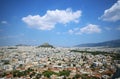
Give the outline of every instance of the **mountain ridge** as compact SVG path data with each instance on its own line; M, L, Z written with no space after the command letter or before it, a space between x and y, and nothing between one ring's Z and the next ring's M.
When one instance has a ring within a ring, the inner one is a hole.
M92 43L80 44L74 46L76 47L97 47L101 46L106 47L120 47L120 39L115 39L117 40L104 41L105 42Z

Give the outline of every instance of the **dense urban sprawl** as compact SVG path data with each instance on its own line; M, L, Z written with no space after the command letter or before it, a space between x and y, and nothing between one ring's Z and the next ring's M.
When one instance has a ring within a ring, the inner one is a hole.
M99 48L64 48L60 47L52 48L53 47L48 48L44 47L28 46L8 46L6 47L0 47L0 78L7 79L12 79L10 78L17 79L111 79L113 75L116 71L116 64L119 64L119 57L118 58L118 60L115 60L116 56L113 56L120 52L118 48L117 50L110 48L105 49Z

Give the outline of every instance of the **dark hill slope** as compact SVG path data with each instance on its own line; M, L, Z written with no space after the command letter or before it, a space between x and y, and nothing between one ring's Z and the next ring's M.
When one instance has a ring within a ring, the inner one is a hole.
M81 44L74 46L77 47L96 47L100 46L109 47L120 47L120 39L116 40L107 41L98 43L93 43Z

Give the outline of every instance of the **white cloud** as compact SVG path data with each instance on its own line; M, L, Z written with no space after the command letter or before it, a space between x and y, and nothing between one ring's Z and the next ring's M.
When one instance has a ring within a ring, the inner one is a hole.
M81 33L100 33L101 31L101 30L98 25L90 24L88 24L88 25L80 29Z
M73 33L77 34L78 32L79 30L80 32L80 28L76 28L68 30L69 35L70 34L75 34Z
M1 21L1 24L7 24L7 21Z
M81 34L85 33L86 34L99 33L101 32L101 30L98 25L90 24L88 24L88 25L82 28L76 28L72 30L69 30L68 33L73 34Z
M69 35L70 34L73 34L74 32L74 30L70 30L72 29L68 30Z
M50 30L54 28L57 23L66 24L70 22L73 22L78 23L79 22L79 18L80 18L82 12L79 10L78 10L75 12L71 11L73 10L69 8L65 10L57 10L59 9L53 10L48 10L45 15L42 16L38 15L33 15L35 16L29 15L27 16L22 18L23 21L31 27L34 28L42 30Z
M104 14L99 18L102 19L104 21L109 21L114 22L120 20L120 0L119 0L113 5L111 5L113 6L108 9L104 11Z

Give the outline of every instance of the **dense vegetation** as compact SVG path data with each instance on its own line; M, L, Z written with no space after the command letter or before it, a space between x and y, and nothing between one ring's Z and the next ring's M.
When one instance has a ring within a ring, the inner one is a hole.
M59 71L59 73L54 72L49 70L45 71L42 73L42 74L47 77L50 78L50 76L54 74L54 75L61 76L69 76L70 75L70 71L68 70Z
M120 53L111 53L113 54L109 54L112 58L114 60L120 60Z
M59 73L54 72L49 70L44 71L43 73L39 73L35 72L36 71L30 68L29 68L26 70L22 71L18 70L14 70L10 72L8 73L10 74L13 74L13 77L20 77L25 76L29 76L30 78L35 77L35 79L40 79L42 75L43 75L48 78L49 78L53 75L61 76L65 76L66 77L70 75L70 71L68 70L59 71ZM7 76L8 74L7 72L2 73L0 74L0 78L3 77Z
M97 51L85 51L75 50L71 50L71 52L75 52L86 53L91 53L93 55L103 54L107 54L107 52Z
M45 44L38 46L38 48L41 47L53 48L55 48L53 46L47 43L43 43Z

